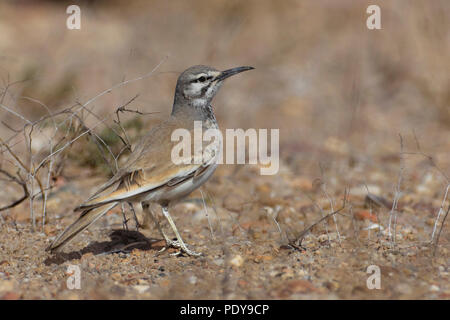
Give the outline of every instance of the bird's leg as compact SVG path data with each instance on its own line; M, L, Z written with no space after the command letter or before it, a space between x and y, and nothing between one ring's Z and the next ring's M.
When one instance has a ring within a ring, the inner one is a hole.
M128 204L133 214L135 222L136 231L139 231L139 227L141 226L136 215L136 213L134 209L133 204L130 202L128 202Z
M185 253L192 256L200 256L201 254L188 249L177 229L174 222L169 213L168 208L167 206L162 206L162 212L165 217L168 221L171 227L177 238L176 245L178 247ZM169 241L168 245L173 245L173 240L171 244Z
M123 229L127 231L128 231L128 224L127 226L128 220L125 213L124 205L125 204L121 203L121 207L123 219Z
M166 243L170 243L172 246L172 242L174 242L166 235L161 227L157 218L154 214L152 210L150 209L150 205L147 203L143 203L142 206L144 211L146 211L151 217L155 224L155 225L162 236L163 236ZM164 249L165 251L165 248Z

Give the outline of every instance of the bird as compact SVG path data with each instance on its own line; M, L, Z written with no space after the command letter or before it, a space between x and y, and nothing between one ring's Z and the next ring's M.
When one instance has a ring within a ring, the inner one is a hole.
M201 154L186 155L183 161L174 162L172 158L172 150L177 142L171 138L173 131L179 129L184 129L194 133L195 122L201 123L203 129L219 129L211 102L226 79L242 72L255 69L249 66L238 67L220 71L212 67L201 65L196 65L187 69L180 74L176 84L171 115L164 121L149 130L136 144L124 165L88 199L73 210L82 212L77 220L67 227L45 250L52 253L58 252L77 235L87 228L120 203L140 202L144 212L148 214L165 240L165 246L162 250L172 247L179 249L178 254L185 254L189 256L198 256L202 254L188 248L181 236L169 212L169 207L182 200L208 180L216 170L217 164L216 158L221 147L220 139L210 144L208 148L201 149ZM163 215L168 222L176 238L171 238L164 232L150 207L152 203L160 204Z

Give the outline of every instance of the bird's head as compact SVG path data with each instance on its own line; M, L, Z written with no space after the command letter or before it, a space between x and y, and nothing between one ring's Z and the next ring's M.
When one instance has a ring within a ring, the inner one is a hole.
M197 108L200 108L208 106L220 88L224 80L231 76L235 75L241 72L253 69L253 67L244 66L230 69L223 71L219 71L211 67L201 65L197 65L187 69L179 76L176 87L174 106L174 112L178 104L187 105Z

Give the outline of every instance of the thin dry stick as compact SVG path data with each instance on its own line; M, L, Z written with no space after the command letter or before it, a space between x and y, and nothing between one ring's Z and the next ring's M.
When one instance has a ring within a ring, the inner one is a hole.
M92 139L96 145L102 157L105 162L109 167L112 173L115 174L116 171L118 171L118 166L117 159L108 144L98 135L92 130L90 130L88 134ZM106 148L111 156L114 160L115 164L115 167L113 167L108 159L105 154L103 148L100 146L100 142ZM85 124L81 117L75 114L76 120L77 118L80 123L82 131L83 130L87 130L89 129ZM94 115L99 121L102 121L102 118L90 111L88 111L89 113ZM117 133L111 128L107 125L105 126L110 129L118 136L122 139L118 133Z
M334 212L334 200L331 198L326 189L326 184L325 182L322 186L322 191L325 195L329 201L330 204L330 208L331 212ZM341 246L341 238L338 226L336 215L334 215L332 216L335 224L337 236L338 236L339 243Z
M208 212L205 200L204 199L204 195L201 187L199 190L201 194L202 198L203 206L204 206L205 214L207 218L209 226L212 239L215 240L215 237L213 229Z
M20 80L12 82L10 82L10 76L8 72L7 79L5 82L7 82L6 83L5 87L3 91L2 96L0 100L0 104L3 104L5 98L7 93L8 93L10 87L11 87L17 84L25 82L31 80L31 78Z
M122 201L121 203L121 208L123 219L123 228L128 231L128 224L127 226L128 220L125 213L124 203Z
M10 113L18 117L28 124L31 125L33 125L33 122L30 121L20 114L14 111L2 104L0 104L0 107L4 109Z
M127 202L129 206L131 211L132 211L135 222L135 227L137 232L139 230L140 224L137 217L135 210L132 203L131 202Z
M138 110L134 110L126 109L126 105L127 106L135 100L139 95L139 93L132 98L124 104L116 109L115 113L117 118L117 120L113 120L120 128L123 134L124 134L124 138L123 138L119 135L118 135L122 140L122 141L127 148L131 151L131 144L127 134L121 123L120 114L120 113L124 112L128 112L135 113L141 115L146 115L158 113L159 112L142 112Z
M58 127L54 118L54 116L50 109L49 109L47 105L36 99L30 97L24 96L21 97L21 98L35 103L44 108L47 112L49 116L48 119L50 119L52 122L55 128L55 130L54 135L58 131ZM47 119L46 117L45 119ZM40 120L39 122L41 122Z
M216 218L220 227L220 230L222 236L224 233L222 222L220 217L218 214L214 199L208 191L209 190L205 189L205 192L212 206L212 208L214 212Z
M110 170L113 175L118 171L118 166L117 161L115 161L115 165L112 165L110 161L106 155L102 147L102 143L111 155L112 154L113 159L115 160L114 154L113 153L109 146L99 137L95 134L89 134L89 136L94 143L97 147L104 162L106 163Z
M313 227L314 227L323 221L324 221L328 218L340 212L345 209L347 201L348 194L348 190L346 189L344 193L343 205L339 209L324 216L304 230L298 235L296 240L292 242L289 243L289 245L296 249L300 249L301 245L302 242L307 233L309 233Z
M264 207L268 216L272 219L277 227L278 230L280 235L280 241L283 242L284 240L284 235L280 226L277 220L276 219L281 208L277 205L274 209L270 207ZM274 211L276 212L273 212Z
M322 186L325 184L324 173L325 171L323 167L322 162L319 161L319 167L322 179L318 179L318 182L320 183L320 187L322 190ZM329 222L325 221L325 228L329 244L331 241L331 239L329 235L328 224L328 223ZM322 207L320 207L320 211L322 216L324 216L325 213Z
M322 217L326 216L325 215L325 213L322 207L318 204L317 203L310 195L306 194L306 195L310 200L315 207L318 208L320 212ZM328 223L326 220L324 224L328 240L330 243L331 239L329 235L328 224ZM323 182L319 179L318 179L321 184Z
M433 157L425 153L421 150L421 147L415 131L414 129L413 131L413 135L416 143L416 147L418 151L419 152L403 152L403 154L408 155L418 155L422 156L427 159L431 166L435 169L446 179L447 183L450 183L450 178L436 163Z
M69 118L69 126L67 127L67 131L65 137L69 134L69 132L72 128L73 117L75 113L71 110L80 104L75 103L75 104L70 107L64 109L57 112L51 113L48 115L43 116L39 119L30 123L27 123L27 125L36 125L50 118L53 119L58 116L65 114L70 114L71 116L67 118L56 125L57 128L63 126L67 120ZM6 140L6 143L8 143L13 139L20 133L24 130L22 129L23 130L18 130L15 135L12 136ZM15 143L16 144L9 146L11 147L15 146L17 144L22 142L24 140L20 140ZM25 97L21 97L29 100L31 98ZM41 103L41 105L45 106L45 105Z
M132 79L124 81L121 82L101 92L92 98L87 101L86 103L82 104L81 105L75 112L81 111L94 101L106 94L112 92L113 90L123 86L130 83L137 81L142 80L153 75L156 70L168 59L168 55L167 55L148 73L142 76ZM92 109L89 111L92 111L93 107Z
M390 211L390 214L388 228L388 234L391 240L391 242L395 244L396 236L396 231L397 211L398 201L402 195L401 190L401 186L403 179L404 166L403 149L403 139L401 135L402 134L399 134L400 142L400 146L401 150L400 155L400 169L398 177L397 184L395 188L395 193L392 207ZM392 235L391 227L392 219L394 216L394 235Z
M7 210L16 206L25 200L29 195L26 182L21 180L20 180L6 171L0 168L0 173L2 173L7 176L10 180L15 182L21 186L23 190L24 194L22 197L14 201L10 204L3 207L0 207L0 211L2 211Z
M62 147L53 152L41 161L37 167L36 171L38 171L41 167L45 165L49 158L59 153L65 149L76 141L83 136L87 134L91 134L96 127L105 122L112 116L110 115L102 119L101 119L92 112L92 110L88 110L89 114L95 115L99 120L95 125L89 128L86 126L84 124L80 117L75 112L68 110L63 111L72 113L71 120L73 116L78 119L81 123L82 127L86 129L85 131L73 139L68 142ZM95 137L100 140L105 147L106 147L116 163L116 170L117 168L117 161L118 157L114 156L114 155L109 147L99 136L94 133ZM125 145L127 145L127 142L123 140L123 139L119 134L115 132L120 138ZM68 119L66 119L62 122L57 126L62 126L60 125ZM142 78L145 78L145 76L138 78L134 79L134 80ZM85 105L81 105L81 108L84 109Z
M445 222L446 219L450 211L450 203L448 207L448 208L444 217L439 231L435 242L433 254L434 256L436 253L439 241L442 229L443 229Z
M54 158L51 158L48 169L46 186L47 185L46 189L43 195L43 207L44 209L42 219L42 230L44 233L44 228L46 220L46 216L47 212L46 208L48 196L48 190L50 190L50 180L53 167ZM53 147L51 143L50 145L50 152L54 151L53 150Z
M115 119L114 121L119 127L124 135L124 139L122 141L129 151L131 151L131 144L127 134L124 128L123 127L121 122L119 113L122 112L124 112L126 106L136 99L139 95L137 94L125 104L117 108L115 113L117 118L117 122Z
M95 128L107 120L107 118L106 118L92 126L94 127L89 128L85 131L73 139L69 141L63 146L57 150L53 152L46 157L41 161L37 167L36 171L40 169L44 164L45 166L46 161L53 156L59 153L65 149L79 139L90 132Z
M437 225L444 210L444 208L447 198L450 187L450 184L448 184L440 207L434 225L430 241L432 243L434 240L435 234L437 227Z
M33 170L33 166L32 145L32 138L33 126L31 126L28 138L25 135L25 141L26 141L28 145L29 162L29 170L28 174L31 181L30 182L30 190L32 195L34 195L34 184L35 176L32 171ZM34 214L34 207L33 205L34 201L34 197L30 197L29 199L30 203L30 216L32 223L32 229L34 232L36 222ZM26 130L24 128L24 135L26 134Z

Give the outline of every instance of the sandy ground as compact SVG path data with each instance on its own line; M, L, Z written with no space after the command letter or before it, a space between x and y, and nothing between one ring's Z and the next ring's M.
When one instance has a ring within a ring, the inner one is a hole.
M360 299L448 299L450 292L448 277L448 232L444 232L436 256L427 244L437 211L440 204L426 201L414 202L415 194L409 194L400 201L395 245L386 233L389 209L372 207L365 199L367 194L363 186L350 189L349 202L342 215L337 215L340 241L332 218L313 228L300 245L294 241L296 234L319 219L320 215L312 201L301 194L318 195L317 203L325 213L330 212L329 202L310 182L300 178L290 181L260 177L252 167L242 167L236 174L222 167L205 189L210 190L216 206L207 206L207 217L200 197L196 194L186 202L175 206L172 211L185 239L192 248L203 253L202 257L171 256L175 249L158 254L163 245L159 235L153 228L143 228L137 233L130 211L128 230L123 228L121 211L112 212L71 243L62 254L51 255L43 251L56 234L75 219L70 207L82 199L99 179L70 179L56 191L49 201L50 215L55 210L61 214L47 222L43 232L30 232L27 210L18 208L2 222L0 263L1 269L0 291L4 298L47 299L92 299L105 298L136 299L339 299L355 298ZM381 271L381 289L369 290L366 285L369 265L377 265ZM81 289L70 291L67 287L69 265L79 266L81 273ZM377 229L364 230L379 223L384 228L381 232ZM342 205L341 197L335 199L335 209ZM376 185L369 185L372 192L377 193ZM145 223L137 207L138 219ZM279 233L274 216L283 232ZM222 201L217 202L219 196L225 194ZM67 211L61 211L62 206L67 207Z

